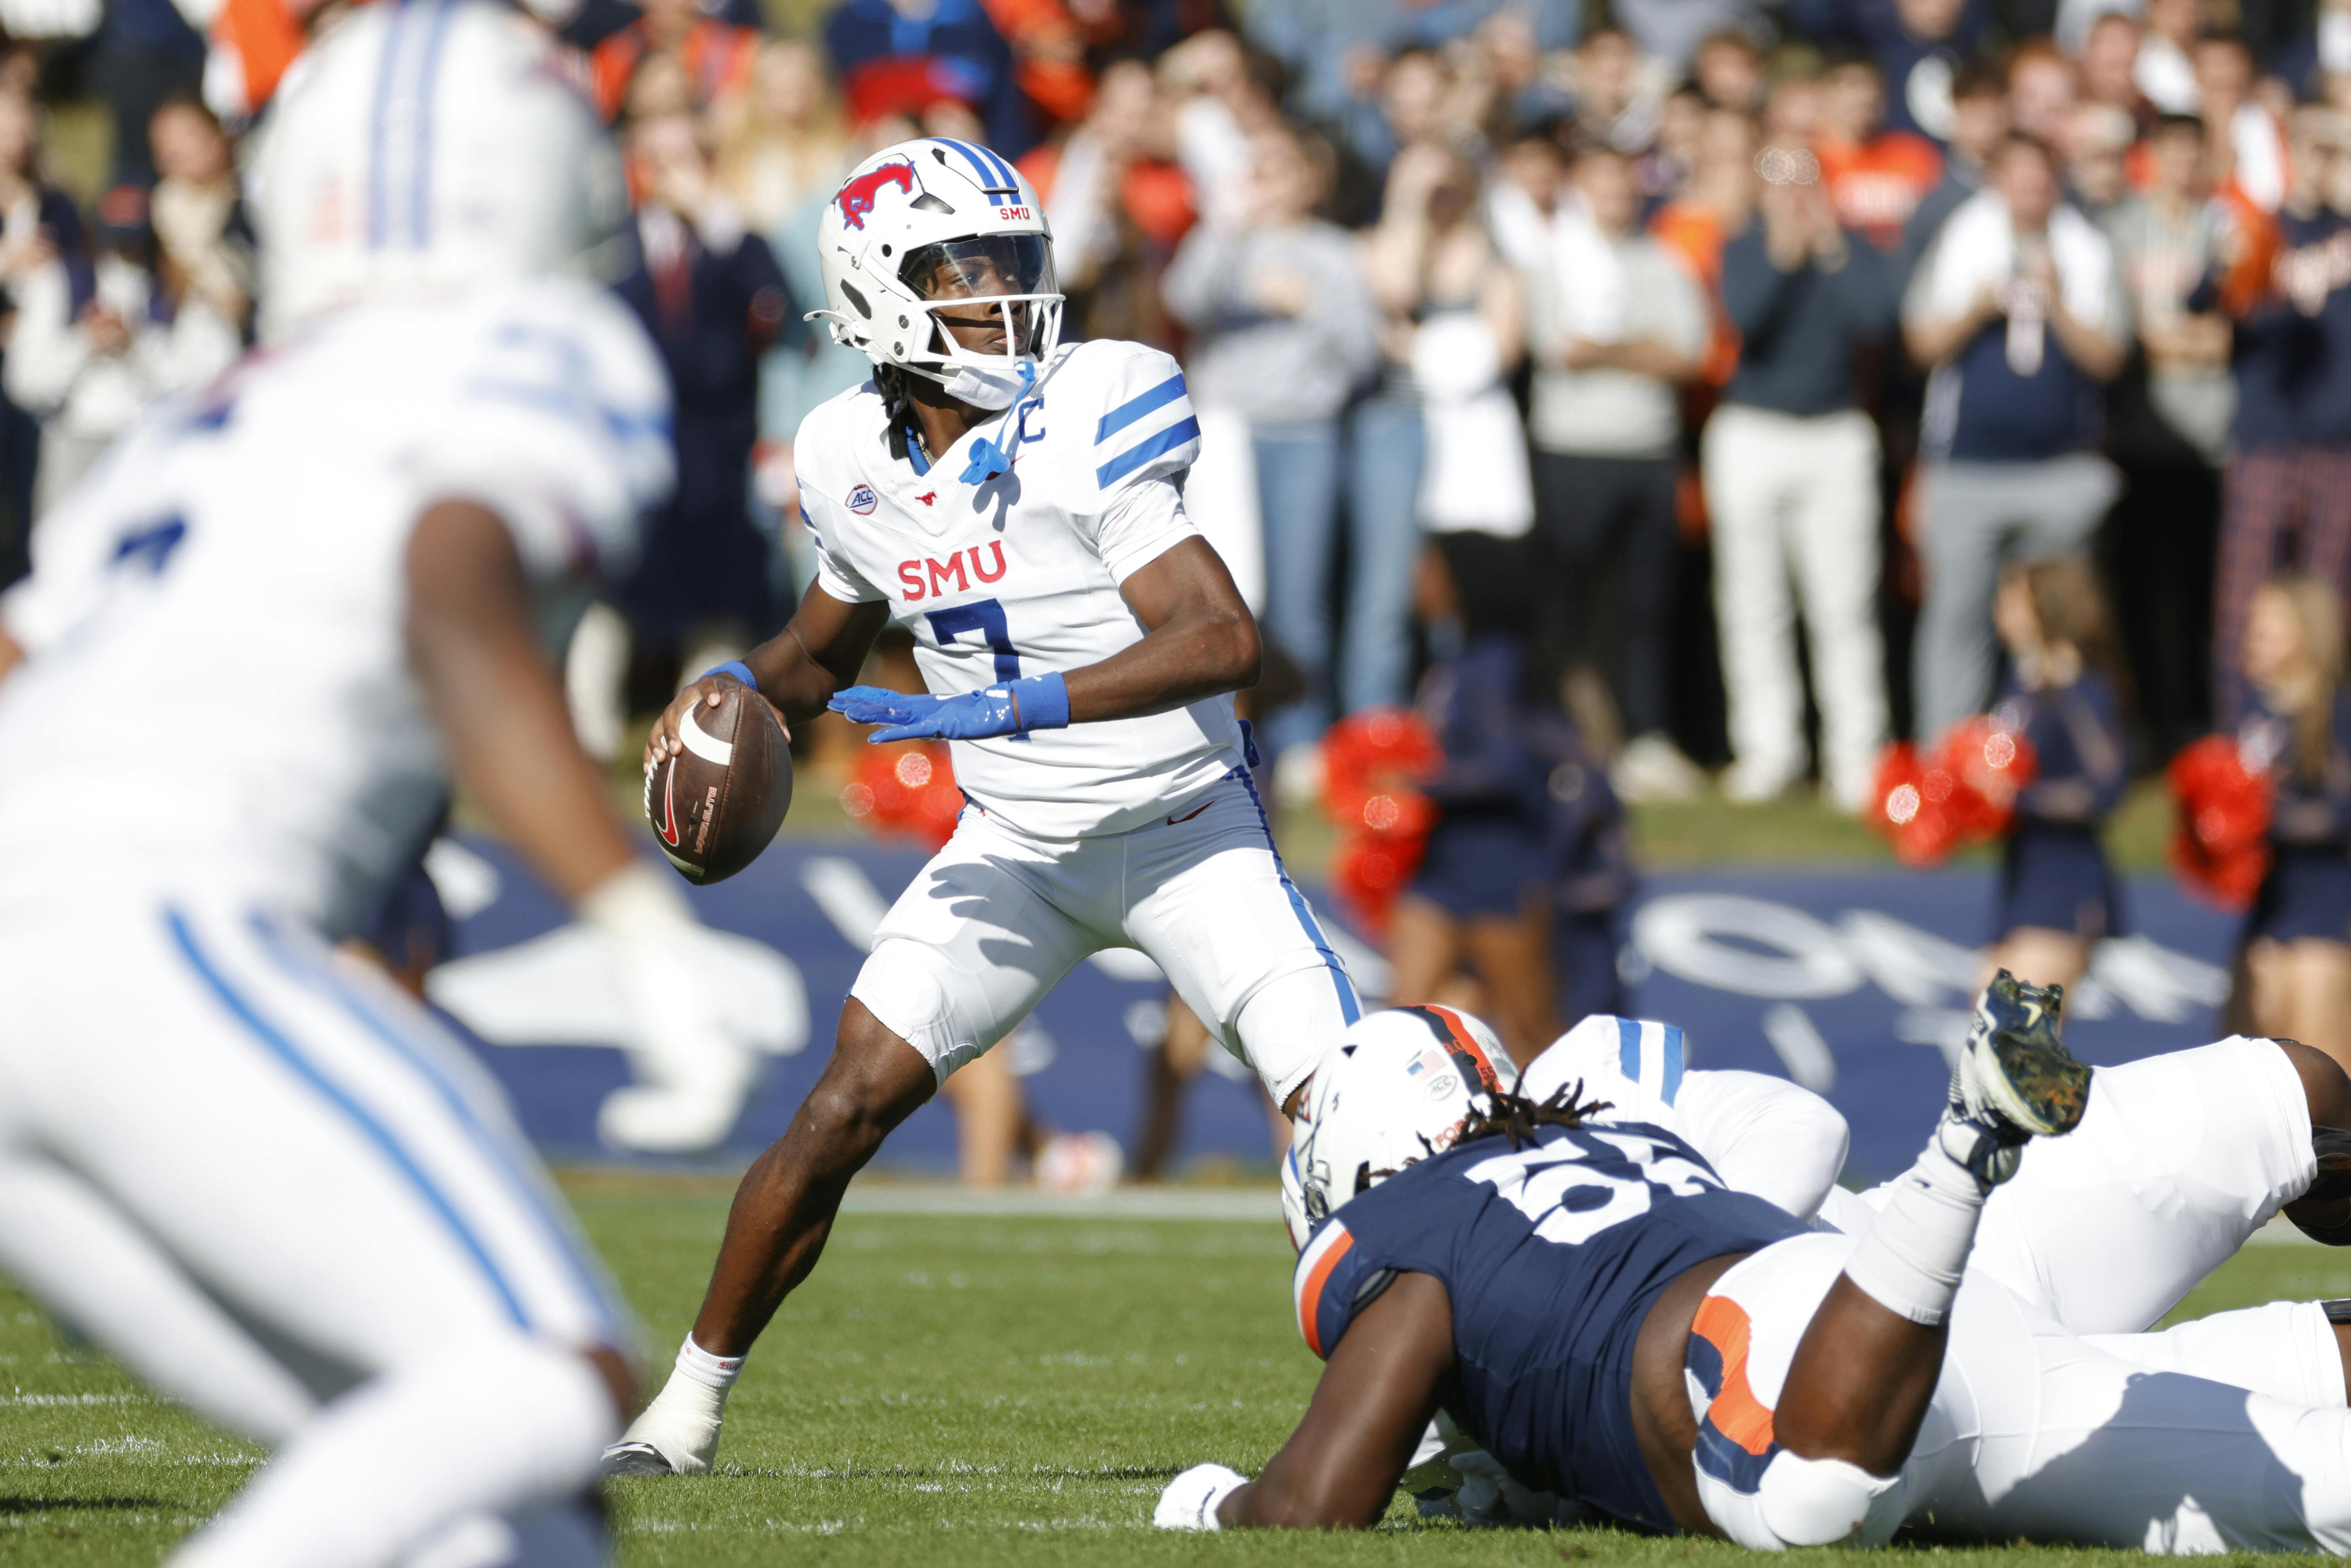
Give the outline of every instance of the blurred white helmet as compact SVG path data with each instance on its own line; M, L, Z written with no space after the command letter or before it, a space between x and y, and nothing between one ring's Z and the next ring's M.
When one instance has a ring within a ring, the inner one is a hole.
M1033 362L1050 355L1059 340L1064 298L1056 287L1050 225L1035 191L1010 163L981 145L939 138L923 138L889 146L857 165L827 205L820 220L819 246L827 308L808 316L829 322L835 341L862 350L877 366L891 366L931 379L957 398L985 408L1007 408L1033 379ZM933 319L934 310L948 306L968 320L976 306L993 308L1004 325L1000 353L966 348Z
M1369 1014L1347 1030L1316 1071L1282 1170L1284 1218L1295 1245L1302 1249L1330 1214L1358 1194L1409 1165L1451 1147L1471 1113L1492 1108L1487 1095L1513 1086L1519 1071L1492 1029L1473 1016L1442 1006L1413 1006Z
M276 96L249 172L249 193L261 250L263 335L274 337L324 312L386 296L431 292L559 272L608 270L629 208L618 152L591 107L569 78L547 33L496 0L381 0L355 10L307 50Z

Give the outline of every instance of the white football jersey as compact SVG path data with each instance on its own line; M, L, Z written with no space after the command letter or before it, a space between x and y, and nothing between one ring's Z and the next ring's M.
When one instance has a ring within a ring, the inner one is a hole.
M0 905L50 897L63 885L187 882L271 903L340 935L420 847L447 789L443 759L405 650L405 551L415 520L436 499L475 500L507 521L550 634L578 612L599 574L624 570L635 556L642 516L668 494L673 478L667 379L634 318L600 288L569 279L500 285L439 302L385 303L345 313L242 361L204 392L157 405L37 531L34 575L0 601L0 622L31 655L1 686L0 845Z
M1199 431L1179 368L1168 354L1134 342L1101 340L1061 347L1041 365L1035 394L931 457L911 444L906 461L892 456L883 400L871 382L838 395L809 413L794 444L805 518L820 549L818 585L842 601L888 601L893 622L912 632L927 690L941 696L975 692L1001 682L1097 664L1140 641L1146 631L1118 592L1123 580L1196 532L1182 508L1180 481L1199 451ZM1033 838L1071 839L1133 830L1240 764L1240 739L1229 695L1218 695L1168 713L951 745L956 783L981 807ZM1009 471L977 483L965 481L974 444L985 438L1013 455Z

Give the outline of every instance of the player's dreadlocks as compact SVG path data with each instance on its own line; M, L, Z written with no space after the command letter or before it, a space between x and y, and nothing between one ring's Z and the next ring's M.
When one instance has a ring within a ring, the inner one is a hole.
M1584 1118L1613 1108L1613 1103L1583 1100L1584 1081L1579 1080L1572 1085L1563 1086L1540 1103L1513 1091L1495 1090L1489 1092L1491 1110L1473 1109L1451 1146L1457 1148L1475 1141L1498 1135L1508 1138L1514 1151L1533 1141L1538 1126L1580 1127Z
M1492 1110L1472 1109L1446 1149L1457 1149L1474 1141L1497 1135L1508 1137L1514 1151L1532 1142L1538 1126L1580 1127L1584 1118L1614 1108L1613 1103L1583 1100L1583 1080L1561 1088L1541 1103L1516 1092L1497 1088L1486 1092ZM1395 1170L1373 1171L1367 1160L1358 1166L1353 1194L1359 1196L1378 1182L1397 1174ZM1442 1152L1424 1134L1419 1138L1427 1158Z
M885 405L886 438L893 461L907 461L907 446L914 426L911 394L907 383L908 371L894 364L876 363L872 379Z

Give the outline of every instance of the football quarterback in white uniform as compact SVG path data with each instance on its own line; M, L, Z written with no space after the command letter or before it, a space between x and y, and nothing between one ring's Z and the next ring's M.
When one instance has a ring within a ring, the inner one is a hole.
M157 407L43 525L34 573L0 615L25 660L1 684L0 939L0 1266L166 1392L279 1450L243 1495L173 1558L177 1564L339 1568L417 1560L602 1562L601 1520L582 1493L632 1402L620 1310L485 1072L419 1006L330 946L384 877L405 868L454 774L557 889L601 928L640 1017L649 1082L610 1109L635 1134L682 1135L734 1114L747 1065L701 998L723 969L664 869L641 856L574 737L543 642L607 570L633 557L640 518L671 485L667 385L642 330L600 287L550 273L602 243L626 214L613 149L534 26L484 0L411 0L359 9L319 41L282 92L254 175L273 340L202 393Z
M954 836L891 909L843 1012L835 1054L790 1128L744 1178L706 1298L669 1385L611 1456L622 1474L702 1470L716 1448L724 1395L780 1299L813 1265L846 1181L943 1078L1005 1037L1075 964L1104 946L1134 946L1157 961L1183 1001L1288 1104L1359 1009L1352 981L1275 855L1229 696L1257 678L1258 629L1224 565L1186 517L1181 483L1199 447L1199 427L1175 361L1125 341L1061 345L1049 229L1034 192L1001 157L968 142L926 138L883 149L854 170L825 211L819 239L833 334L873 360L874 379L813 411L795 440L803 515L821 550L816 579L784 633L683 693L648 740L648 765L678 747L678 717L735 679L757 686L789 722L831 708L883 727L873 738L946 737L967 805ZM928 695L905 695L851 685L877 633L892 622L912 632Z

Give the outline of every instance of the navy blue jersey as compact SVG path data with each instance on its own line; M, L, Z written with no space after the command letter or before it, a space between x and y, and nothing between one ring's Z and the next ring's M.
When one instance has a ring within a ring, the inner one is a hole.
M1635 1439L1630 1388L1635 1339L1651 1303L1672 1280L1706 1259L1752 1251L1807 1229L1763 1198L1729 1190L1698 1154L1677 1135L1646 1123L1545 1129L1519 1152L1502 1139L1481 1139L1413 1166L1341 1207L1301 1254L1293 1281L1301 1331L1311 1349L1327 1359L1353 1317L1402 1272L1427 1273L1445 1284L1452 1301L1457 1383L1447 1410L1525 1486L1575 1498L1625 1521L1666 1531L1675 1527Z

